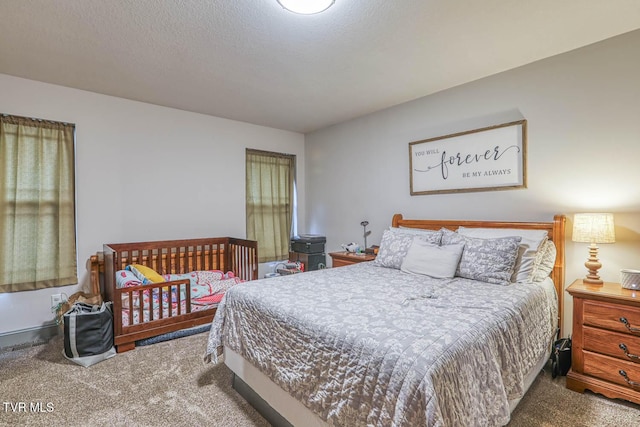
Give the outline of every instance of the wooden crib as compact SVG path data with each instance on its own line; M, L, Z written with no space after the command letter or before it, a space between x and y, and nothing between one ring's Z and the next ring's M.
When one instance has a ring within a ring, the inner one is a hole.
M208 323L212 321L216 308L209 308L193 311L190 296L189 280L181 280L121 288L117 288L115 272L131 264L140 264L151 268L161 274L182 274L198 270L212 270L231 271L242 280L255 280L258 276L257 242L253 241L227 237L111 244L104 244L103 251L91 257L90 262L92 289L102 295L105 301L113 301L114 321L114 344L118 353L134 349L136 341L175 331ZM170 301L166 310L160 308L154 315L153 304L133 306L134 296L141 302L144 291L148 294L155 292ZM134 324L134 311L138 318L147 320ZM123 310L129 321L127 326L123 320ZM123 300L128 301L129 307L123 306ZM182 298L179 289L185 290Z

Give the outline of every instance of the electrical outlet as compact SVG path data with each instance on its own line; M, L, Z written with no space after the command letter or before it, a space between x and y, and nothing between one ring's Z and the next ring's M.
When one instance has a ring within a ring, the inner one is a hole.
M55 308L56 307L63 302L63 299L62 294L52 294L51 297L51 307Z

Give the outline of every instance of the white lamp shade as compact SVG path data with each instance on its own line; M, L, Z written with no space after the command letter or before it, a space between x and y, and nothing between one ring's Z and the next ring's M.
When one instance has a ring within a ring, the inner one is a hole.
M280 5L284 8L292 12L300 14L312 14L319 13L329 8L336 0L277 0Z
M572 238L573 242L594 243L615 243L615 236L613 214L609 213L580 213L574 215L574 220Z

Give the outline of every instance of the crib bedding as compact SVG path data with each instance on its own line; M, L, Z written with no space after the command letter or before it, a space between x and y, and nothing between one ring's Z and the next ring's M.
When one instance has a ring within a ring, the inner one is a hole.
M133 322L129 322L130 316L130 310L126 309L122 309L122 325L125 326L135 325L141 323L145 323L155 319L160 319L160 309L154 305L153 314L152 318L149 309L145 308L141 314L139 310L135 309L132 310ZM205 309L209 309L217 307L219 303L198 303L192 300L191 309L192 312ZM168 306L163 306L162 318L167 318L171 316L175 316L178 311L178 304L173 304L171 314L169 311ZM183 300L180 304L181 313L186 313L186 301ZM221 294L219 298L223 298Z
M207 348L207 358L219 363L223 345L244 357L283 389L330 424L355 426L368 425L425 426L456 425L503 425L509 421L509 400L523 396L525 376L543 355L553 337L557 312L556 293L539 284L523 283L503 286L466 279L436 279L364 263L339 268L268 279L238 285L228 291L220 303L213 322Z
M187 313L186 293L190 292L191 312L195 311L217 307L224 293L233 286L243 281L230 272L224 272L217 270L195 271L184 274L172 274L162 275L162 279L168 284L160 288L140 290L122 294L122 326L127 326L147 322L155 319L171 317L178 313ZM116 282L119 288L125 288L144 285L152 282L144 282L129 270L121 270L116 273ZM176 285L171 283L180 280L189 280L189 284ZM139 309L142 301L142 311Z

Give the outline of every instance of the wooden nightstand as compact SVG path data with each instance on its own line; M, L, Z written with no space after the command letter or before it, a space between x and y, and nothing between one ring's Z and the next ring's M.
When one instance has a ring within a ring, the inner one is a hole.
M344 251L340 252L329 253L332 259L332 267L339 267L349 265L356 263L365 262L374 260L376 256L371 254L357 254Z
M601 286L583 284L582 280L577 280L567 290L573 297L572 367L567 376L566 387L572 390L582 392L587 389L611 398L620 398L640 404L640 291L624 289L618 283L605 283Z

